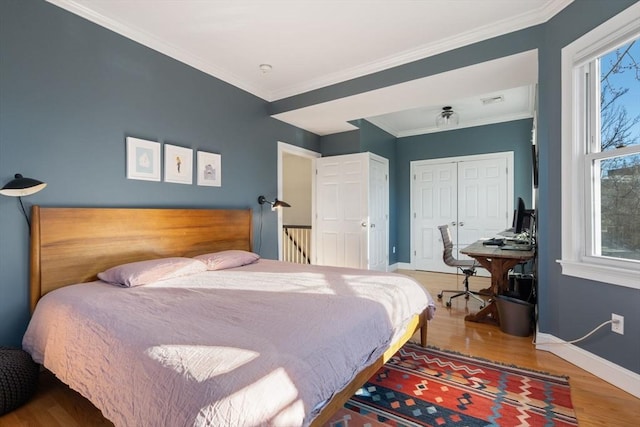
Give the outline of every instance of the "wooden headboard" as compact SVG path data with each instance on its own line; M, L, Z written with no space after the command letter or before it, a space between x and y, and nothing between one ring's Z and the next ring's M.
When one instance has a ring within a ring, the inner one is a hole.
M98 273L116 265L131 262L173 256L192 256L209 252L231 249L252 250L252 210L100 208L52 208L33 206L31 219L30 282L30 306L32 312L40 297L53 290L68 285L96 280Z

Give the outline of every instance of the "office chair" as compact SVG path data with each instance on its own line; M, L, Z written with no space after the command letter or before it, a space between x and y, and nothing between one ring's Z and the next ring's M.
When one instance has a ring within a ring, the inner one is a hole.
M460 296L464 296L467 300L471 297L479 301L481 304L480 308L483 308L485 304L485 300L479 297L482 293L469 290L469 277L475 275L476 271L475 272L476 263L472 260L459 260L453 257L453 243L448 225L437 226L441 233L444 248L443 253L443 259L445 264L449 266L456 267L463 273L465 277L463 282L464 286L464 291L454 290L443 290L437 295L438 299L442 299L445 292L450 292L454 293L446 303L446 307L451 307L452 300Z

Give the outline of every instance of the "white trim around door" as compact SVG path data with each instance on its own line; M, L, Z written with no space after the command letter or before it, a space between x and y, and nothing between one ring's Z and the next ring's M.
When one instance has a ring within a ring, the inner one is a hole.
M283 196L284 179L283 166L283 157L285 153L291 154L297 156L312 159L321 157L321 154L304 148L283 142L278 141L277 148L278 155L277 176L277 197L282 200ZM278 208L277 212L278 232L278 254L279 260L283 260L282 251L283 246L282 241L283 217L282 210ZM315 174L312 173L312 191L315 191ZM315 204L315 197L312 193L312 204ZM315 212L315 206L312 206L311 212Z

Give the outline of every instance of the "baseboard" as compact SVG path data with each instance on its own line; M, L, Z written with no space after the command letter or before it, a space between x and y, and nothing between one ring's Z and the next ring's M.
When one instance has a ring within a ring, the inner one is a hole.
M393 265L396 266L396 269L413 270L412 264L410 263L399 262Z
M399 267L398 268L398 263L394 263L394 264L389 265L387 271L391 272L396 271Z
M640 374L633 372L578 347L564 341L550 334L538 333L536 336L536 349L550 352L625 391L640 399Z

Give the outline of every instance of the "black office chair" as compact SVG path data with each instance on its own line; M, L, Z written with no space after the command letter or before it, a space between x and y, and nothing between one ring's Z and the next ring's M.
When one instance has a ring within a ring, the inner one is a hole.
M460 296L464 296L467 300L471 297L477 300L481 303L480 308L483 308L486 301L477 295L483 295L482 293L469 290L469 277L475 275L475 268L477 264L472 260L459 260L453 257L453 243L448 225L442 225L437 227L441 232L444 249L443 252L443 259L445 264L449 266L456 267L463 273L465 277L463 282L464 286L464 290L443 290L437 295L438 299L442 299L445 292L456 293L450 297L446 303L446 307L451 307L452 300Z

